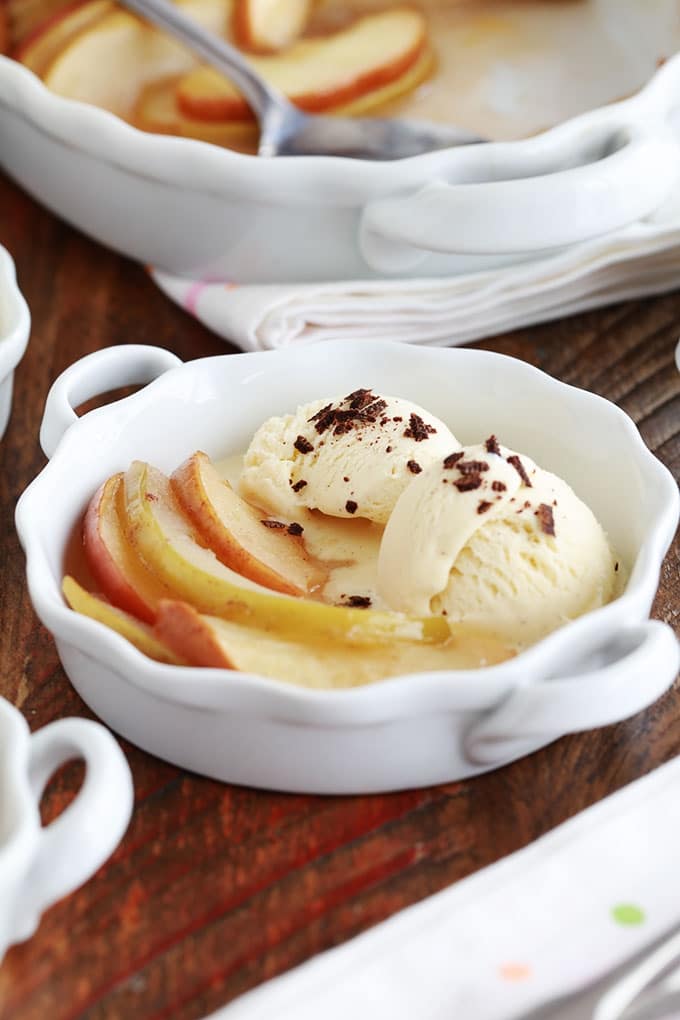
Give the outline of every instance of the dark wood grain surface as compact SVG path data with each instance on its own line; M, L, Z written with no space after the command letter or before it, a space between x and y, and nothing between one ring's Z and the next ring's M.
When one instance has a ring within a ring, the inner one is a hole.
M680 692L677 683L659 702L626 722L559 741L521 761L472 781L384 796L334 798L275 794L231 787L184 772L122 742L134 776L136 806L127 835L111 859L85 886L47 912L34 939L9 951L0 970L0 1020L196 1020L250 988L521 847L590 804L680 753ZM223 353L226 346L163 297L140 267L94 244L42 209L9 182L0 178L1 240L15 256L20 284L32 310L33 326L29 349L17 372L13 415L0 451L2 525L0 607L0 693L18 705L33 730L62 716L91 714L67 681L49 633L37 622L26 592L23 555L14 531L13 512L18 495L45 463L37 439L44 399L54 377L79 356L105 346L135 341L165 346L184 358ZM673 351L680 332L680 291L489 339L478 346L520 357L566 381L586 387L617 402L636 420L648 445L680 478L680 378L673 366ZM664 566L654 614L680 630L680 550L677 539ZM43 819L50 820L66 805L82 779L79 765L64 768L43 797Z

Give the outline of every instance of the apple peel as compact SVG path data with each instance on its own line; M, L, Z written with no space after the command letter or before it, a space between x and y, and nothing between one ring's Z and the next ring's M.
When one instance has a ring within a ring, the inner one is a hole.
M191 526L175 501L168 478L150 465L136 460L125 474L126 530L128 540L146 564L182 600L187 601L200 611L226 619L255 626L266 632L279 632L321 641L336 640L359 644L401 641L442 643L450 638L450 628L442 617L412 617L399 613L333 606L310 600L291 597L272 592L239 575L219 561L212 551L201 546L196 540Z
M183 656L178 655L147 626L131 615L111 605L101 598L88 592L72 577L67 574L62 581L62 590L65 598L71 609L109 627L124 637L140 651L155 660L174 665L188 665L187 659Z
M221 562L241 575L266 587L285 594L302 596L319 588L326 579L326 572L315 566L306 553L302 540L282 522L271 522L242 498L222 479L205 453L198 451L186 460L171 476L172 489L183 511L190 519L197 532Z
M300 108L309 112L321 112L345 106L367 94L398 80L412 68L427 49L426 21L421 12L408 8L395 8L388 11L364 16L344 30L331 35L300 40L283 53L270 56L255 56L250 59L252 66L271 84L281 91ZM212 68L202 65L185 74L177 85L177 103L183 114L197 119L235 121L252 119L253 115L245 99L232 83Z

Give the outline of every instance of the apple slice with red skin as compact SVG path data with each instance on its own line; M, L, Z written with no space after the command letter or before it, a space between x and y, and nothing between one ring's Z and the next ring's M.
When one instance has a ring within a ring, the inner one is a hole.
M303 33L311 7L311 0L236 0L233 21L235 40L241 48L257 53L273 53L290 46Z
M149 132L192 138L235 150L253 154L257 151L258 129L255 121L207 121L186 117L179 109L176 102L176 79L164 79L159 82L154 82L143 89L130 116L130 120L138 129Z
M275 593L241 576L219 561L212 551L203 547L196 541L192 525L181 511L172 492L169 479L150 465L136 460L125 474L125 529L128 540L141 559L178 598L191 603L200 611L262 629L320 641L333 640L359 644L400 641L441 643L450 639L450 628L442 617L411 617L399 613L333 606L307 599L296 598Z
M146 625L131 615L113 606L101 598L88 592L72 577L67 575L63 580L62 589L66 601L73 610L107 626L123 636L142 652L155 660L176 665L189 665L187 658L177 654Z
M192 138L252 154L257 151L258 128L255 120L203 120L185 115L179 108L176 101L177 80L168 79L148 85L142 92L129 119L141 130ZM412 67L401 77L354 100L350 103L333 109L332 113L347 116L359 116L369 112L410 92L424 81L432 71L434 60L432 52L427 49Z
M296 527L268 520L266 515L243 500L219 474L206 454L199 450L186 460L171 476L173 492L185 514L189 517L197 532L222 563L238 573L266 587L285 594L302 596L320 588L328 574L310 560Z
M320 689L353 687L408 673L436 670L473 669L502 662L513 655L513 651L487 633L463 627L454 627L449 642L440 645L403 642L357 646L344 642L331 643L315 640L308 633L295 639L287 635L275 634L216 617L201 614L184 601L161 601L153 633L177 655L198 666L227 669L256 674L306 687Z
M427 50L426 20L421 13L408 7L394 9L360 18L348 28L333 35L300 40L283 53L270 56L252 57L249 62L269 82L280 90L298 107L309 112L321 112L344 106L405 76ZM203 65L183 75L177 86L177 103L183 113L190 117L208 120L246 120L253 117L245 99L232 83L212 68Z
M141 92L150 82L166 77L183 74L197 63L194 54L180 43L124 10L115 9L71 39L44 71L43 79L46 86L59 95L100 106L124 117L129 116ZM178 7L204 27L218 35L228 33L232 13L231 0L178 0Z
M13 57L40 77L67 44L81 32L102 18L113 9L112 0L86 0L60 9L28 35L15 50Z
M88 505L83 524L83 542L85 555L93 576L110 602L143 621L150 623L154 621L156 607L160 599L170 597L172 593L140 560L128 542L121 524L124 496L123 473L118 473L103 483Z

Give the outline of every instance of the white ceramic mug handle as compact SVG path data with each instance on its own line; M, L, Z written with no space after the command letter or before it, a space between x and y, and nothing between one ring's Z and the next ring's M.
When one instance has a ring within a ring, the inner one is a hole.
M359 231L359 246L367 265L379 272L406 272L433 252L470 255L530 254L577 243L618 230L654 212L667 200L680 179L680 146L660 117L655 119L647 101L633 106L630 100L629 120L607 111L587 130L575 120L530 142L493 144L452 151L451 172L455 183L437 179L411 194L375 199L363 208ZM650 113L652 123L645 123L645 114ZM604 155L614 143L616 150Z
M128 825L133 805L132 779L126 759L113 736L100 724L85 719L69 718L49 724L31 736L29 756L29 786L37 804L50 777L61 764L73 759L83 759L86 767L83 785L69 806L50 824L42 829L35 859L28 873L22 899L27 915L35 920L49 906L78 887L100 867L119 843Z
M657 699L673 682L680 664L680 647L673 631L666 623L650 620L631 627L602 646L601 653L613 648L606 665L583 672L569 679L541 679L516 688L501 705L488 713L467 732L464 750L469 760L477 765L495 765L516 758L551 740L567 734L610 724L635 714Z
M78 419L74 408L91 398L121 386L147 383L182 363L180 359L165 349L148 345L131 345L103 348L80 359L67 368L54 382L48 394L40 430L40 444L48 459L52 456L65 432Z

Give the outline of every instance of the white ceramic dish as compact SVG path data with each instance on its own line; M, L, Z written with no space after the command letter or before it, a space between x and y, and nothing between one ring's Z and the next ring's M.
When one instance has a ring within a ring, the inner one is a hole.
M5 248L0 248L0 438L4 433L10 416L13 386L14 371L25 351L30 333L30 317L27 305L17 286L14 264Z
M111 727L150 752L195 771L232 782L286 790L334 793L379 791L442 782L473 775L520 756L564 734L622 719L656 699L672 682L678 668L678 643L668 625L647 620L663 559L678 520L678 492L670 473L648 452L631 420L610 402L558 382L522 362L492 353L456 349L434 350L394 344L330 343L305 349L209 358L181 365L173 355L157 348L127 346L103 350L72 365L53 385L45 410L40 442L51 461L20 498L16 524L26 553L29 591L40 620L53 632L64 668L81 696ZM347 691L312 691L241 673L161 665L146 658L116 633L67 609L60 592L65 544L96 486L107 476L140 457L169 472L196 448L216 458L242 450L263 419L321 395L350 391L362 385L414 400L448 423L464 444L496 432L501 440L563 476L590 505L604 525L631 575L625 593L611 604L569 624L513 660L487 670L410 675ZM76 419L72 409L89 396L160 376L137 394Z
M384 275L434 277L492 267L607 233L656 211L680 181L680 148L673 130L673 115L680 88L680 61L669 60L642 94L610 108L592 111L532 139L446 150L392 163L371 163L320 157L262 160L191 140L148 135L101 110L52 95L29 71L9 59L0 59L0 160L5 170L41 201L93 237L130 256L179 275L253 283L373 278ZM646 0L593 0L586 4L551 5L564 19L585 10L590 21L570 34L544 26L537 40L535 24L529 18L527 49L515 62L517 42L511 31L508 53L485 60L485 77L462 79L451 98L450 120L497 138L499 122L514 120L514 129L529 131L640 87L659 58L680 47L680 28L667 0L650 5ZM523 109L545 118L542 125L516 112ZM551 77L552 65L563 67L563 80ZM570 62L559 50L569 39ZM565 103L566 96L577 96L574 108Z
M26 940L35 932L43 911L87 880L111 854L124 834L131 814L133 799L132 781L126 760L114 738L104 727L89 720L70 718L51 723L32 735L24 718L10 703L0 697L0 962L8 945ZM64 762L81 757L86 763L85 780L74 800L64 812L46 828L41 827L39 808L40 798L49 779Z

